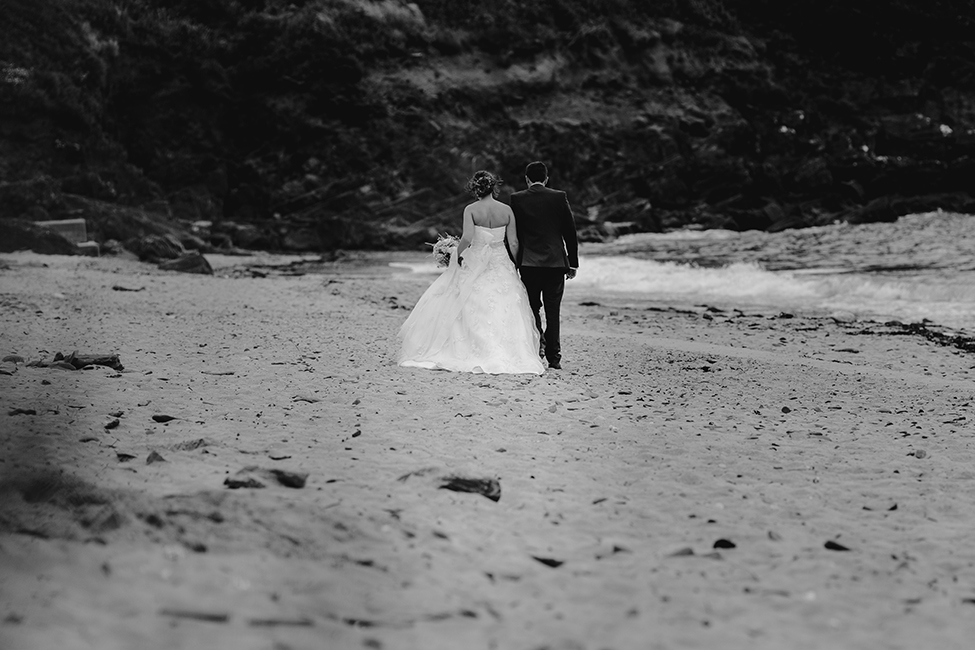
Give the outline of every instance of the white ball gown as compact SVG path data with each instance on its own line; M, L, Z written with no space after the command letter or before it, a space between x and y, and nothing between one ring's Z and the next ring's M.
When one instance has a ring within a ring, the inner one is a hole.
M398 360L401 366L490 374L524 373L543 374L544 366L539 356L539 338L529 306L527 293L508 254L505 244L506 226L490 228L475 225L471 244L463 254L463 266L458 265L455 252L446 269L422 295L400 331L401 348Z

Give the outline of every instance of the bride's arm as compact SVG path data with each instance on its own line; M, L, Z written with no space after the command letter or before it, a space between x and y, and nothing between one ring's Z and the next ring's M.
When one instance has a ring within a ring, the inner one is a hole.
M509 208L509 221L506 230L506 236L510 253L513 261L517 261L520 247L520 245L517 233L517 227L514 214Z
M456 256L459 261L461 255L470 245L473 237L474 229L474 225L470 206L466 206L463 217L463 232L457 248Z

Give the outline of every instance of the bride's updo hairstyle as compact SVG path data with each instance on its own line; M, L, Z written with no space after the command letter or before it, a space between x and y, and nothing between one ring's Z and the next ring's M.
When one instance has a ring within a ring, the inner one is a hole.
M491 194L496 198L499 192L502 182L501 178L487 171L482 170L476 172L466 184L466 190L476 198L479 199Z

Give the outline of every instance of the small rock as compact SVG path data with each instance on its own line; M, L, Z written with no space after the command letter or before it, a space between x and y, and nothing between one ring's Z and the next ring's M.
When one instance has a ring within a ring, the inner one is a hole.
M205 257L198 251L192 251L182 255L178 258L162 262L158 264L158 268L162 270L169 270L190 273L213 275L213 269Z
M36 415L36 410L34 409L13 408L8 411L8 416L25 415Z
M13 354L3 357L2 362L6 363L8 362L16 364L20 364L25 362L25 360L22 356Z
M265 488L265 484L253 477L227 477L224 482L224 485L231 489L248 488Z
M552 558L548 558L535 556L530 556L535 560L547 566L552 568L556 568L564 564L564 561L557 560Z
M923 459L927 456L927 452L924 450L915 450L914 454L915 458L919 459Z
M208 445L207 441L202 438L198 439L180 442L170 446L170 449L177 451L191 451Z
M791 410L788 406L784 406L780 409L782 413L787 414L791 412Z
M290 488L299 489L305 486L308 474L274 468L263 468L255 466L249 466L239 470L234 477L228 477L224 484L231 488L242 487L265 487L265 484L255 477L260 477L266 480L272 480L282 485ZM232 486L231 482L236 483Z
M692 556L695 554L693 549L690 547L684 547L670 554L669 553L669 557L677 557Z
M825 543L824 546L826 549L836 551L850 551L851 549L845 546L834 541L830 540Z
M264 470L269 472L279 483L287 487L298 489L305 487L308 473L302 473L277 469Z
M455 476L450 476L442 478L440 488L458 492L475 493L480 494L496 502L500 500L501 494L501 487L498 480L491 478L487 479L471 478L467 478Z
M152 420L159 423L163 423L171 421L177 418L173 416L162 414L157 414L152 416Z
M165 460L157 451L153 450L149 455L146 460L146 464L152 464L158 462L165 462Z
M736 548L736 544L730 540L721 538L715 541L712 548L719 549L732 549Z
M127 462L137 457L135 455L123 452L116 452L116 455L119 462Z
M115 428L119 426L120 424L120 420L116 418L107 423L104 427L106 430L110 430Z
M115 411L110 413L109 412L109 416L115 418L121 418L125 412L121 411Z
M164 608L158 613L163 616L215 623L227 623L230 619L229 613L189 610Z

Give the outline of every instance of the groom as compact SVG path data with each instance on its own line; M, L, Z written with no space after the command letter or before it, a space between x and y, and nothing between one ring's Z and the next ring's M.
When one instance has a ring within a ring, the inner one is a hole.
M578 265L578 244L573 216L565 192L548 188L548 171L544 163L536 161L528 164L525 173L528 189L511 194L510 206L515 217L517 231L521 246L517 262L538 330L542 335L541 355L546 357L551 369L561 369L560 325L560 308L566 277L574 279ZM540 310L544 306L546 326L542 331Z

